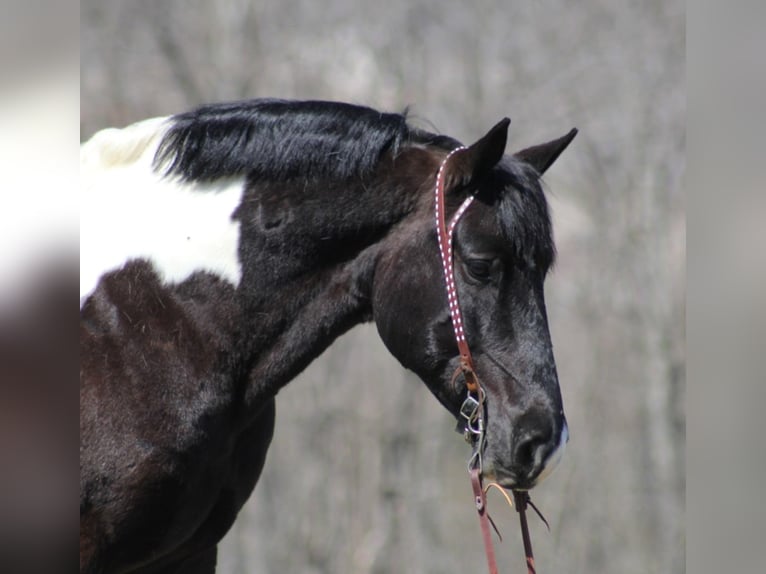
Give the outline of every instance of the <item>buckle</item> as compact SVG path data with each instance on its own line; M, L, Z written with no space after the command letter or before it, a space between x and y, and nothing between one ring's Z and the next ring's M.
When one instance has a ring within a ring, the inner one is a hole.
M469 394L462 404L459 410L460 417L456 424L455 431L459 434L463 435L467 442L471 442L471 434L476 434L477 430L474 428L474 424L478 419L480 404L473 396Z
M460 414L469 424L472 423L478 414L480 404L479 401L469 394L465 400L462 404L460 408Z
M483 419L480 412L481 404L478 399L475 398L469 393L460 408L460 415L465 421L464 423L458 422L456 429L457 433L462 433L466 442L472 443L478 438L482 438L484 432Z

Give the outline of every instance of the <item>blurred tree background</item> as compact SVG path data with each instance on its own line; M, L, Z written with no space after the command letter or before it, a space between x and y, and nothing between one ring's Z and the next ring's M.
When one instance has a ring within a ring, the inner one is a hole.
M534 2L405 0L283 0L276 2L241 0L81 0L81 136L148 117L176 113L205 102L266 96L343 100L397 112L410 105L412 120L470 143L503 116L513 117L508 152L561 135L576 125L581 134L546 176L561 259L546 285L549 316L571 437L564 460L552 477L534 491L534 499L551 523L551 533L532 518L532 534L540 572L682 573L685 567L685 422L685 227L683 185L685 162L685 4L679 0L539 0ZM277 431L261 482L219 549L219 572L393 573L481 572L486 567L465 464L469 448L453 430L454 422L418 380L395 363L369 325L353 329L277 397ZM489 504L505 538L498 550L502 572L523 572L524 564L516 514L492 495Z

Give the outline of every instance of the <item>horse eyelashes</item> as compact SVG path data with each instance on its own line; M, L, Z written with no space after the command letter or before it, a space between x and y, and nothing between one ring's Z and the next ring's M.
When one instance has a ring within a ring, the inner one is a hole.
M478 280L485 282L491 280L493 263L491 260L475 259L466 261L466 266L471 276Z

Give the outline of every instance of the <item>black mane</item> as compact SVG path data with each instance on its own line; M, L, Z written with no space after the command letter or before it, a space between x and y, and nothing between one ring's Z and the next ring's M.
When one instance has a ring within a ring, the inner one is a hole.
M173 116L171 127L161 140L154 161L155 169L162 170L166 176L177 176L186 181L210 181L225 177L244 175L257 179L284 180L296 178L346 178L363 175L371 171L385 152L395 153L412 136L404 114L382 113L367 107L332 102L262 99L241 102L205 105L192 111Z
M383 113L367 107L337 102L258 99L239 102L211 104L172 117L171 126L162 138L154 159L155 169L162 170L166 176L176 176L185 181L205 182L227 177L247 175L251 180L287 181L295 178L310 179L344 179L364 176L372 171L385 152L396 154L404 146L412 144L427 145L450 150L461 144L456 140L408 126L406 114ZM495 174L500 180L493 184L506 191L502 194L498 214L501 227L517 253L532 257L537 265L547 268L555 258L548 207L536 174L532 168L507 156Z

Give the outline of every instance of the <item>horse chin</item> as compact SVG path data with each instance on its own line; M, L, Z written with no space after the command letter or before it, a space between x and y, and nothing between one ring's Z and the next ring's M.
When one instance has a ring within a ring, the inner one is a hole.
M530 480L524 478L520 478L513 472L500 469L496 469L491 465L485 465L482 474L483 479L488 483L496 483L507 490L524 491L530 490L536 486L542 481L544 472L534 479Z
M495 466L492 460L485 460L482 469L482 478L489 483L494 482L506 489L518 489L519 480L515 474L511 471Z

